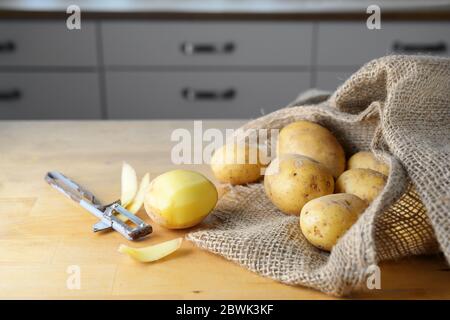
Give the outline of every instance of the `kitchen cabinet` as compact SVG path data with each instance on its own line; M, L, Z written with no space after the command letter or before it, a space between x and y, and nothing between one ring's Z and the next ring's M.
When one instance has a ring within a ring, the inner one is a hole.
M333 91L337 89L341 84L351 76L353 72L357 71L357 68L351 69L352 68L347 68L342 70L318 70L316 76L317 78L316 87L324 90Z
M437 22L424 21L382 22L380 30L368 30L365 23L357 22L341 22L322 22L318 24L317 37L317 62L314 70L315 86L322 89L333 91L364 64L378 57L389 54L427 54L441 56L450 56L450 22L445 21Z
M323 22L318 25L318 49L317 62L318 66L358 66L378 57L388 54L431 54L443 56L450 55L450 22L385 22L381 21L381 30L368 30L365 23L357 22Z
M104 53L104 61L106 66L162 66L166 67L183 66L209 66L213 67L226 66L254 67L301 66L308 67L311 63L311 45L313 33L313 24L304 22L280 22L276 23L258 22L153 22L106 21L101 24Z
M0 119L99 119L101 115L98 77L95 73L85 72L87 73L75 72L68 73L46 72L36 72L32 73L22 72L0 72Z
M293 20L209 19L198 21L186 19L145 19L91 18L82 21L82 30L67 30L64 19L11 19L0 22L0 119L67 119L87 118L92 119L109 118L113 119L236 118L254 118L286 105L299 93L311 87L333 90L363 64L374 58L390 53L411 54L423 53L449 57L450 37L450 21L382 21L381 30L368 30L365 21L328 20L322 21L303 19Z
M108 117L113 119L160 118L253 118L286 105L300 92L310 87L311 46L313 33L313 24L309 23L223 22L150 22L146 21L132 22L106 21L101 23L102 43L106 73L106 96Z
M190 119L213 118L252 118L268 113L284 106L295 98L298 92L309 86L309 72L238 72L216 71L208 72L178 71L174 72L166 71L142 72L112 72L106 73L106 81L108 108L108 116L113 119L134 119L154 117L163 118L181 118Z
M0 21L0 67L8 67L12 66L21 67L27 66L40 67L93 67L97 65L97 59L95 25L92 21L83 22L82 30L78 30L74 31L68 30L64 21L12 20L14 21Z
M95 22L87 21L83 26L82 32L68 30L62 21L14 20L0 22L0 119L97 119L101 117L101 109L99 77L97 70L97 44Z

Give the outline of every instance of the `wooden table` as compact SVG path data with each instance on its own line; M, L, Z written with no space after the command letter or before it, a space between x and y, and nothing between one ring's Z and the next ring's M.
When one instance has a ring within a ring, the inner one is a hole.
M186 231L167 231L154 224L154 232L151 237L138 243L131 243L115 232L93 234L92 228L95 218L65 198L45 183L43 177L48 170L59 170L87 187L106 202L119 198L121 162L126 161L133 165L141 176L148 171L152 177L175 167L170 160L170 151L175 142L170 142L170 134L174 128L193 128L193 121L71 121L49 122L0 121L0 298L30 298L183 299L327 299L332 297L310 289L284 285L259 276L220 257L201 250L186 241L178 252L156 263L141 264L117 252L118 246L123 243L136 246L145 246L184 235ZM450 298L450 270L441 256L411 258L381 264L382 290L369 291L353 294L352 298ZM72 265L79 266L81 274L81 289L67 289L68 269ZM235 128L243 121L207 121L203 127ZM188 165L184 167L200 171L212 178L211 173L206 165ZM143 209L138 215L148 220Z

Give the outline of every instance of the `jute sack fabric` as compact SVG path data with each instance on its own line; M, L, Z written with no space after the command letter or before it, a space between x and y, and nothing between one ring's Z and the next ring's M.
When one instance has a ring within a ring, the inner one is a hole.
M433 253L440 249L450 262L450 59L421 56L387 56L368 63L343 84L331 97L319 103L323 93L299 99L287 107L247 123L242 129L281 128L290 123L302 119L316 122L330 129L345 148L348 157L359 150L370 149L390 165L390 173L385 189L340 240L330 253L318 250L307 242L300 230L298 217L286 215L276 209L265 195L262 183L235 187L220 200L207 226L199 231L190 233L187 238L200 247L222 256L264 276L289 284L311 287L333 295L343 295L366 287L367 275L373 273L373 268L379 261L412 255Z

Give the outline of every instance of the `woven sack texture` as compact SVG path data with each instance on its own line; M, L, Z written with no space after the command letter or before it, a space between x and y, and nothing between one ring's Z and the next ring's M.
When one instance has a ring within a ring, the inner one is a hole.
M289 284L311 287L332 295L340 296L365 287L372 266L383 260L442 251L449 263L450 259L450 59L424 56L388 56L369 62L354 74L329 98L322 92L310 93L299 97L287 107L249 122L241 128L245 132L249 129L279 129L292 122L299 120L309 120L320 124L331 130L344 147L347 157L358 151L371 149L379 157L390 165L390 172L385 189L338 242L330 253L319 250L308 243L301 233L298 217L284 214L277 209L266 196L261 183L234 187L221 198L208 223L202 229L189 233L187 238L200 247L222 256L264 276Z

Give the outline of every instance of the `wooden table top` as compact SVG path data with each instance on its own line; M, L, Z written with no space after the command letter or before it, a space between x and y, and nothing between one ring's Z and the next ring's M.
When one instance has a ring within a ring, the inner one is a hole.
M175 142L170 142L170 134L174 128L193 128L193 121L0 121L0 298L158 299L329 299L333 298L314 290L281 284L253 273L218 256L199 249L187 241L183 242L182 248L171 256L154 263L145 264L139 263L117 252L119 245L124 244L138 247L150 245L184 235L187 231L168 231L152 223L155 232L149 238L137 243L131 243L115 232L93 233L92 228L95 218L48 186L43 179L48 170L59 170L88 188L106 202L118 199L120 190L120 173L122 161L127 161L136 168L139 176L149 171L152 178L165 171L175 168L170 159L170 151ZM353 294L351 298L450 298L450 272L442 255L410 258L381 264L382 289ZM74 265L80 267L81 289L67 289L68 268ZM204 121L203 127L236 128L243 121ZM213 179L207 165L188 165L183 167L199 171ZM138 214L148 220L144 210Z

